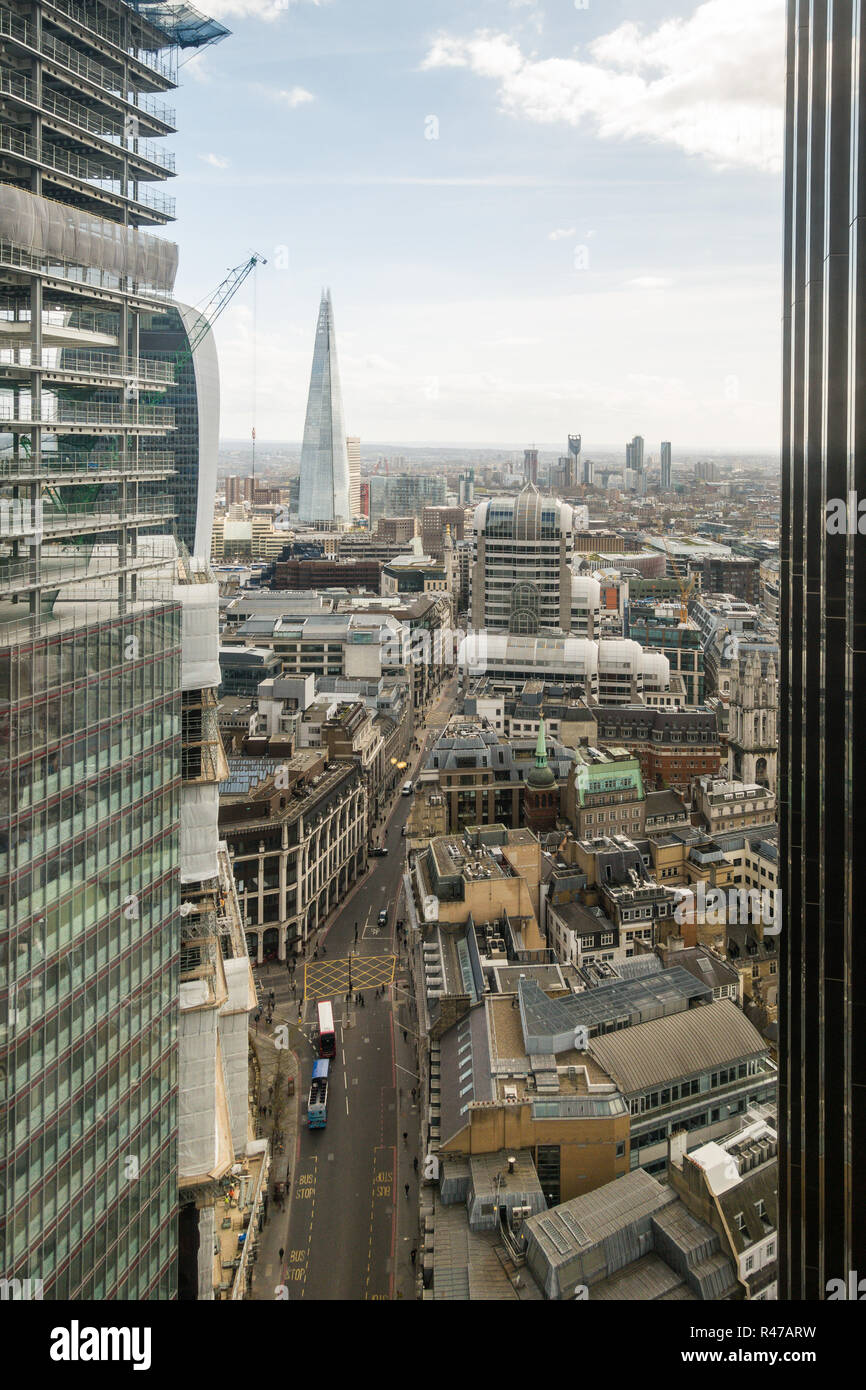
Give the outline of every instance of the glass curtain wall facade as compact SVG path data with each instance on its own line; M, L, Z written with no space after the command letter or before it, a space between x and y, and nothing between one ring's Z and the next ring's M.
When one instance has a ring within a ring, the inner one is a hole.
M181 617L171 560L156 563L146 537L171 533L176 516L171 362L145 360L140 351L140 318L171 303L177 247L145 230L171 220L174 202L153 187L173 172L173 158L158 143L175 128L161 96L175 86L177 46L188 41L172 29L175 6L160 8L160 28L123 0L32 0L0 15L0 1277L41 1280L45 1299L162 1299L176 1296L180 786L181 782Z
M856 699L866 688L866 540L857 531L856 500L846 528L828 528L828 503L866 495L866 250L864 124L866 109L866 41L859 4L845 0L828 5L789 0L786 150L781 584L780 591L781 661L779 765L779 881L785 909L781 936L779 1117L780 1287L781 1299L820 1300L827 1296L827 1282L866 1269L866 1191L860 1170L866 1146L866 941L856 905L864 899L863 836L866 811L866 744Z
M341 394L333 310L329 291L325 291L321 300L314 352L300 467L299 492L299 519L304 522L349 522L351 518L349 464Z

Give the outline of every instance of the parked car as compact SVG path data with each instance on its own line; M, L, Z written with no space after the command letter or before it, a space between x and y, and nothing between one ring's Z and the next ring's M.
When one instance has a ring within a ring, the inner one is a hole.
M413 784L411 780L405 782L402 789L402 796L411 796L413 789Z

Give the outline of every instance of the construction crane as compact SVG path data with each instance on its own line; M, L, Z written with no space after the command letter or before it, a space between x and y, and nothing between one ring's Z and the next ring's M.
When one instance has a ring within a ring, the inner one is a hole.
M187 346L175 354L172 360L175 370L175 380L180 369L192 356L240 287L258 264L267 264L267 259L258 253L253 253L248 260L235 267L213 291L203 308L197 309L198 317L187 339ZM77 502L93 502L100 492L103 485L98 482L78 489L50 486L45 490L57 506L66 507L67 497L74 496ZM141 398L141 404L159 403L162 399L162 392ZM29 439L26 448L29 453Z
M199 345L248 276L258 264L267 264L266 258L254 252L247 261L232 269L222 282L213 292L203 308L197 310L200 317L194 329L189 336L188 346L179 356L177 360L178 367L191 356Z
M687 604L695 586L695 575L690 576L688 584L682 579L675 560L668 544L667 539L663 537L664 547L681 595L680 610L680 621L686 624L688 620L688 613Z

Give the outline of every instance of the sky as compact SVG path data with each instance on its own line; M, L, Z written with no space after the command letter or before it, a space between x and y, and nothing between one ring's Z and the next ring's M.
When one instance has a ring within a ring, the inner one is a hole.
M222 382L221 437L231 439L301 440L321 287L332 288L347 431L378 442L563 446L568 432L583 434L585 449L617 447L639 432L656 455L661 438L684 450L777 452L780 429L784 0L254 0L217 0L198 6L225 22L232 36L182 63L176 103L177 221L167 231L180 245L177 297L198 304L254 249L268 259L238 293L215 327Z

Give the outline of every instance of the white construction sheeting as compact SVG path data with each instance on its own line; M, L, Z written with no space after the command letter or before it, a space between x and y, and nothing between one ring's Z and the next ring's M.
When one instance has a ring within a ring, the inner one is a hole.
M190 785L183 785L182 792L180 847L181 857L181 883L206 881L218 876L218 824L219 784Z
M0 239L42 258L56 258L80 267L94 267L118 276L129 277L138 287L151 287L163 293L170 293L173 288L178 264L178 246L170 241L29 192L3 182L0 186Z
M174 596L183 604L182 619L182 689L187 690L219 687L221 680L219 657L219 594L217 582L177 585Z
M191 1178L213 1171L218 1160L216 1073L220 1061L218 1052L217 1017L215 1010L194 1007L200 1002L195 993L195 983L180 985L181 1007L179 1114L178 1153L178 1169L180 1178Z

